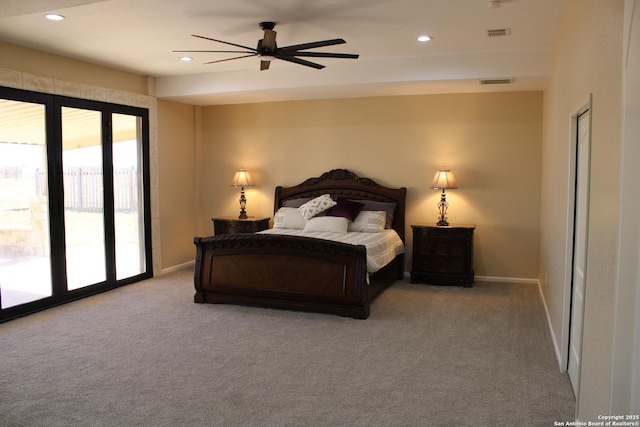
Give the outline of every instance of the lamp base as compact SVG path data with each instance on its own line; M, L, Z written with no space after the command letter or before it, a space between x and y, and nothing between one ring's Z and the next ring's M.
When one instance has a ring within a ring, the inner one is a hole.
M244 191L244 187L242 187L241 190L241 195L239 201L241 209L240 212L238 219L247 219L248 217L245 210L246 203L246 199Z
M439 215L438 219L437 226L448 226L449 224L447 221L447 215L446 217L447 212L448 204L446 201L446 196L445 191L443 188L440 201L438 204L439 211Z

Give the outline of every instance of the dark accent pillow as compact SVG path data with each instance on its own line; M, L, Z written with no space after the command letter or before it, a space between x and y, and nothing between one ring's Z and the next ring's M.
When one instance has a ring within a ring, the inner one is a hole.
M298 208L305 203L311 200L312 200L311 196L306 198L301 198L285 200L282 204L282 207L285 207Z
M362 203L342 198L337 198L337 204L328 210L326 214L328 216L344 217L353 222L359 213L363 208L365 204Z
M397 204L389 202L382 202L366 200L352 200L364 204L362 211L386 211L386 219L385 228L390 229L392 228L394 212Z

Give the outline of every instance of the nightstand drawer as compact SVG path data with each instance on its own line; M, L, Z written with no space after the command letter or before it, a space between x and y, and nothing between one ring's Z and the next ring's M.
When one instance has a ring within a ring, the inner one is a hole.
M418 236L423 237L429 239L444 239L448 240L455 239L464 239L469 237L473 235L473 228L458 228L444 227L435 226L427 228L414 229L414 231Z
M453 257L444 255L444 256L418 257L418 261L415 267L417 270L438 272L443 273L453 273L466 272L466 267L468 263L465 257Z
M466 253L468 248L469 242L465 240L448 240L436 239L432 241L420 238L417 242L414 240L414 250L425 255L437 255L460 256Z

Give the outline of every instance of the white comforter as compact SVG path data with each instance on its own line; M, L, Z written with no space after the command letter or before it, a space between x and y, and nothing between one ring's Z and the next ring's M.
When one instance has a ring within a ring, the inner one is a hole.
M395 231L390 229L386 229L379 233L349 232L345 234L332 232L312 232L296 229L271 228L267 230L261 231L262 234L276 234L309 237L329 240L356 245L364 245L366 248L368 273L373 273L377 271L393 260L396 256L405 252L405 248L403 242Z

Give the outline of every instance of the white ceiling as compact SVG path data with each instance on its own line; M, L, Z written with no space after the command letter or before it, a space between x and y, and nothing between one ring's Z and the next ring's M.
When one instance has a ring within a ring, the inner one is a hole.
M439 93L543 89L549 72L549 53L566 0L502 0L499 8L488 8L489 0L0 0L0 39L5 41L157 78L157 97L202 105L324 98ZM202 63L238 55L214 53L193 53L194 61L183 63L174 50L225 50L233 47L190 36L195 34L253 47L263 35L257 24L262 21L275 21L278 46L344 37L346 44L319 49L323 51L360 54L360 59L310 59L327 66L320 70L276 60L267 71L259 71L259 58L253 57L206 65ZM507 85L480 85L479 79L512 78L514 83ZM509 28L512 35L503 37L486 37L486 30ZM57 12L67 18L56 23L43 18L44 12ZM433 36L432 42L420 43L416 39L421 33Z

